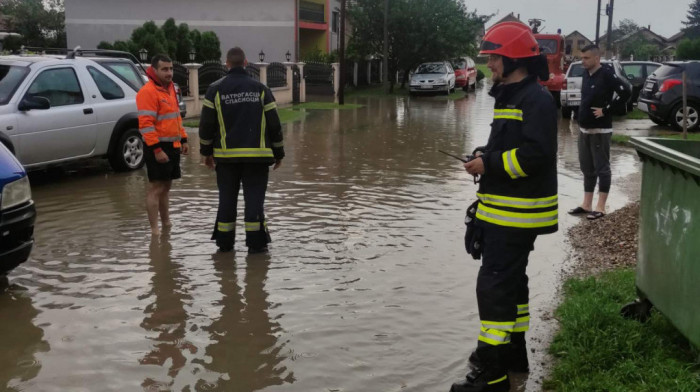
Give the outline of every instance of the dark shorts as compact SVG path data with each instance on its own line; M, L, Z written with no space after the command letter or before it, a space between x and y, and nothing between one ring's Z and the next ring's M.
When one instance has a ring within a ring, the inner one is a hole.
M161 147L167 155L170 161L166 163L160 163L156 161L153 149L154 148L146 147L145 156L145 160L147 169L147 173L149 182L160 181L169 181L181 178L180 161L180 149L172 147L172 145L168 145L163 147L161 143Z

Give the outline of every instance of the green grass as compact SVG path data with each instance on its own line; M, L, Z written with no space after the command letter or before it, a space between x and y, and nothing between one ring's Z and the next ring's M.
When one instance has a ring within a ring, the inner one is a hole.
M278 114L280 118L280 123L285 124L290 123L302 120L306 116L306 112L295 110L288 108L283 108L278 110Z
M588 391L700 391L699 365L695 359L698 353L691 348L687 340L659 313L654 310L649 321L645 324L620 317L620 310L623 305L635 299L634 271L630 268L601 274L597 277L568 280L564 286L564 301L554 315L560 322L561 329L556 335L549 351L557 358L551 375L544 383L545 390L590 392Z
M486 79L490 79L492 74L492 73L486 64L476 64L476 66L477 70L481 70L484 74Z
M352 88L348 88L346 91L346 97L371 97L392 95L393 96L406 96L410 94L407 88L401 89L399 84L394 86L393 92L389 94L385 93L383 86L358 87Z
M629 112L625 117L625 119L637 120L640 119L649 119L648 114L642 111L635 107L633 111Z
M361 108L365 105L355 104L348 104L340 105L336 103L328 102L307 102L305 103L297 104L292 107L295 109L300 109L323 110L328 110L339 109L344 110Z
M617 134L613 134L611 139L612 143L624 145L628 144L632 136ZM682 133L667 131L669 132L664 132L654 137L673 139L683 139ZM687 140L700 140L700 133L687 133Z
M191 120L183 121L183 126L189 128L198 128L199 126L199 119L195 120Z

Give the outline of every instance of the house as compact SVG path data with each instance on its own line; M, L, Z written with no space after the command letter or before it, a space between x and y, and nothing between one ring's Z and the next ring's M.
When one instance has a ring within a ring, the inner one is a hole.
M587 46L594 43L581 33L576 30L569 34L565 38L565 54L572 60L579 60L581 57L582 49Z
M259 51L266 53L266 61L284 61L288 50L292 55L292 60L303 58L305 54L320 51L327 54L339 47L339 18L340 0L239 0L235 1L207 0L190 1L182 0L151 0L146 2L139 0L65 0L66 30L68 47L96 48L100 41L128 40L133 30L150 20L161 26L171 16L178 24L185 23L192 29L215 32L219 38L224 56L228 48L240 46L251 60L257 61Z
M600 37L600 43L599 45L607 57L614 58L621 60L629 60L622 58L621 51L627 43L633 42L640 39L649 44L656 46L659 50L660 55L651 60L658 61L671 61L675 56L675 51L678 43L682 37L682 32L671 37L676 41L672 41L652 31L651 26L647 26L621 37L617 38L613 36L614 40L608 51L607 44L607 34ZM640 60L648 60L646 59L637 59Z

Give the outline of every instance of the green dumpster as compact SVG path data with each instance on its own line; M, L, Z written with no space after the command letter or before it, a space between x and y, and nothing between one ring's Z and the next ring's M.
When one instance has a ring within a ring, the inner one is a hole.
M636 275L636 284L640 299L632 311L648 313L651 304L659 310L696 346L700 347L700 141L694 141L639 137L630 140L642 162L642 188L640 206L640 218L638 260Z

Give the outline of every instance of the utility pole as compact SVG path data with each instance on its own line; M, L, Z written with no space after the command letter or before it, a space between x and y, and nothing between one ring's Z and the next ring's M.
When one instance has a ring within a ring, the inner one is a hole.
M614 4L614 0L610 0L608 7L608 27L606 49L606 57L610 59L612 56L612 34L613 16Z
M596 25L595 44L599 46L599 35L600 29L601 9L601 4L602 0L598 0L597 11Z
M385 93L389 93L390 88L389 77L389 69L388 65L389 55L388 30L388 22L389 4L389 0L384 0L384 17L383 56L383 80Z
M344 105L344 89L346 81L346 77L345 44L345 36L346 14L346 0L341 0L340 23L340 40L339 57L340 67L339 65L340 78L339 76L340 85L338 89L338 102L340 105Z

